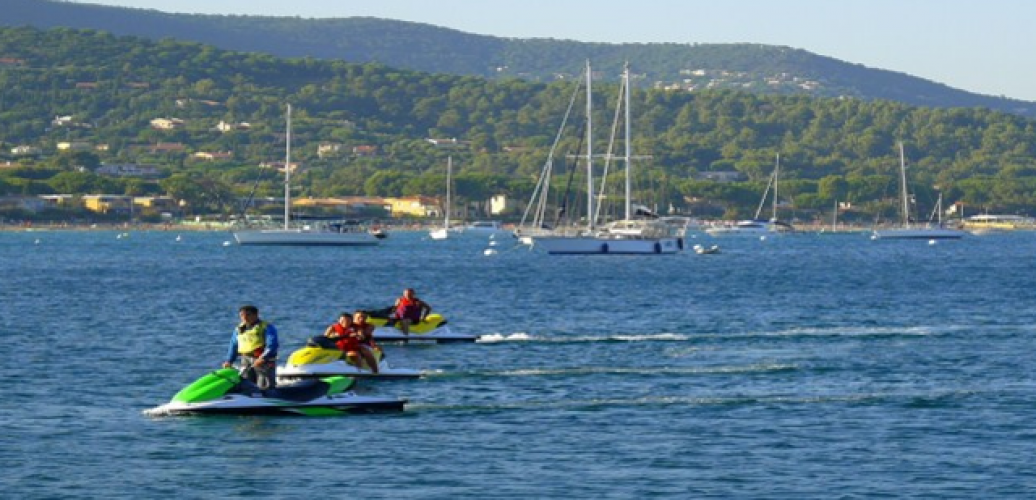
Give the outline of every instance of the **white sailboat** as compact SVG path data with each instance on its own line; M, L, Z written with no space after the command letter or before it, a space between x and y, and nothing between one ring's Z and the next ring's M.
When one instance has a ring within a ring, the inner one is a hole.
M449 238L450 222L450 213L452 209L451 193L452 175L452 157L448 157L447 167L446 188L446 198L444 211L445 215L443 228L436 229L429 231L429 237L433 240L445 240Z
M778 152L775 162L775 167L752 220L737 221L733 224L714 226L706 229L706 233L713 236L742 235L756 236L774 233L785 233L795 230L791 225L777 219L778 193L777 189L780 166L780 156ZM772 187L773 193L772 212L770 220L761 219L761 213Z
M284 225L282 229L261 229L236 231L232 234L239 245L320 246L373 246L379 244L379 239L365 228L343 223L321 223L317 225L308 224L292 227L291 222L291 173L292 169L291 158L291 105L288 104L286 114L286 140L284 194Z
M624 70L622 86L622 98L625 114L625 153L624 158L626 170L625 185L625 219L611 223L601 228L595 226L596 213L593 179L592 106L591 92L592 74L588 61L586 70L587 118L586 136L587 192L587 228L574 235L559 235L531 236L534 246L542 248L549 254L633 254L638 255L673 254L683 250L683 239L673 235L672 227L659 220L634 219L631 204L631 180L630 171L633 158L631 147L630 76L628 63Z
M903 143L899 142L900 160L900 185L901 205L900 209L901 221L899 226L890 228L874 229L873 234L874 239L959 239L966 235L965 231L943 227L940 219L938 223L912 224L910 220L909 200L910 198L906 176L905 156ZM941 201L940 208L936 210L941 212Z

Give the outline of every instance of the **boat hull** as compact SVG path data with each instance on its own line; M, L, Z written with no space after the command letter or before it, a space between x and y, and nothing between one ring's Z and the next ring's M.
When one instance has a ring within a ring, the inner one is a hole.
M278 378L288 380L296 378L320 378L332 376L343 376L355 378L388 379L416 379L423 376L421 371L413 369L393 368L384 362L379 362L378 373L374 373L369 370L357 367L340 360L328 363L294 365L289 363L277 369Z
M631 239L583 237L533 237L533 246L541 248L551 255L652 255L675 254L682 250L682 239L674 237L669 238Z
M232 234L239 245L290 246L375 246L380 244L380 239L374 235L367 232L343 232L296 230L261 230L237 231Z
M290 401L271 398L254 397L237 394L230 394L221 399L212 401L192 402L174 401L153 409L149 413L161 415L196 415L213 414L236 415L284 415L307 416L329 416L352 413L360 413L386 411L403 411L408 401L401 399L364 396L349 392L321 397L305 402Z
M877 239L922 239L926 240L937 239L960 239L967 233L964 231L945 228L894 228L890 229L873 230L873 236Z

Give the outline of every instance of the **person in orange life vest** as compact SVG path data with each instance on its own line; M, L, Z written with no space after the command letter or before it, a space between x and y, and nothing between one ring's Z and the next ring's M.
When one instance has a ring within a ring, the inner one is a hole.
M339 317L337 322L330 325L323 334L327 337L337 340L336 345L343 352L350 363L357 367L362 367L360 357L366 362L372 373L378 373L377 361L370 349L360 343L360 336L353 322L352 314L344 311Z
M408 288L403 291L403 296L397 299L394 306L397 320L397 325L404 335L409 335L409 327L423 320L431 311L430 305L415 296L415 292L413 288Z
M353 325L362 349L366 349L370 352L377 347L373 340L374 325L367 322L368 314L363 311L356 311L353 316ZM376 365L371 365L374 366L373 372L377 373L377 369Z
M253 305L245 305L238 310L241 321L232 335L226 358L223 364L224 369L231 367L240 355L241 361L241 366L244 370L243 376L261 389L270 389L276 387L276 360L279 343L277 331L274 325L260 319L258 309Z

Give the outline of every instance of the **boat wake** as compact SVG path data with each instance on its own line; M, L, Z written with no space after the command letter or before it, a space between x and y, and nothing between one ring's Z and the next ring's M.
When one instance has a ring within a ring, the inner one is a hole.
M721 406L790 405L803 405L856 404L869 405L879 403L900 401L904 404L916 404L920 402L938 402L939 406L955 404L955 400L974 396L977 391L965 390L942 390L920 393L858 393L811 395L765 394L730 396L661 395L630 398L606 398L549 400L507 401L478 404L455 405L430 403L409 405L407 410L422 411L476 411L562 409L593 409L617 407L681 406L694 407Z
M842 327L792 328L770 331L714 332L679 333L671 332L638 334L622 333L595 335L569 335L553 334L535 335L523 332L509 334L497 333L481 335L478 342L483 343L524 342L566 344L595 343L668 342L677 342L707 340L740 340L756 338L814 338L823 337L846 338L887 337L922 337L944 335L967 329L950 326L907 326L871 327L846 326Z
M631 367L591 366L547 368L534 368L494 371L489 370L481 371L453 372L450 376L476 377L480 378L498 377L578 376L601 375L698 375L721 374L760 373L772 373L799 370L798 366L794 364L752 364L746 365L683 367Z

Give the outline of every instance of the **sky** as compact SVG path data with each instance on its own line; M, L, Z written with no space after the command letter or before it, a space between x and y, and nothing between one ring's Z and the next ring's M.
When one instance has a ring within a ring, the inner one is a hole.
M1036 2L1025 0L644 0L620 2L615 0L125 0L74 0L75 2L150 9L174 13L222 14L334 18L362 16L418 22L479 34L513 38L548 38L610 43L649 42L694 43L756 43L791 47L865 66L905 73L975 93L1036 101Z

